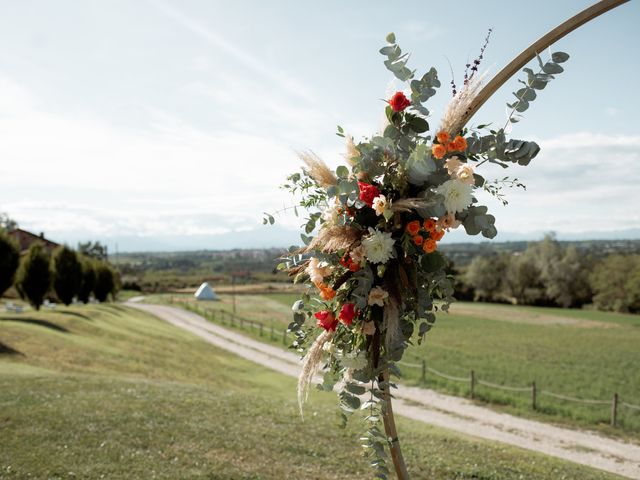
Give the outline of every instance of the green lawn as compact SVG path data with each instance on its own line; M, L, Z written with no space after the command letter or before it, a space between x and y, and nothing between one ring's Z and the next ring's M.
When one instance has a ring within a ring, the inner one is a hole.
M358 418L345 430L338 430L334 395L315 391L310 401L304 423L299 419L295 397L295 381L222 352L188 333L145 314L119 305L60 308L53 312L29 312L17 315L0 314L0 341L5 352L0 357L0 479L45 478L284 479L345 479L368 478L370 471L360 455ZM413 478L448 479L525 479L558 478L604 479L617 477L530 452L483 441L400 419L399 427Z
M618 427L609 427L611 405L587 405L561 400L545 395L542 391L585 399L596 399L609 402L616 391L621 401L634 405L640 405L640 324L640 316L591 311L459 302L452 307L451 314L441 314L423 345L410 348L403 361L419 366L424 359L429 367L455 377L468 377L473 369L477 378L491 383L526 388L535 380L538 390L537 411L531 409L531 391L517 393L476 385L476 398L515 414L593 428L612 435L640 438L640 410L625 407L621 402L618 409ZM292 294L272 294L268 295L236 295L237 315L264 325L263 337L259 337L259 329L245 327L245 332L252 337L281 344L282 331L291 320L290 306L298 298ZM198 308L200 312L232 311L232 297L223 295L220 302L195 302L192 296L157 296L150 299L164 302L173 297L174 304ZM465 396L469 395L469 382L449 381L429 372L425 385L444 392ZM421 384L421 368L404 366L402 370L406 383ZM276 333L272 340L270 330L272 325Z

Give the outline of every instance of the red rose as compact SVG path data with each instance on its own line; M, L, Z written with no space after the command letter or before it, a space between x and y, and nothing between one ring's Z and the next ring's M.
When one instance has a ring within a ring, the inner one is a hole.
M411 103L404 94L403 92L396 92L393 96L388 102L392 109L397 112L401 112L412 104Z
M352 324L353 320L355 316L355 305L352 303L347 303L342 306L339 316L340 321L347 326Z
M316 313L314 315L317 319L317 326L321 327L328 331L335 331L338 323L338 321L335 317L334 313L329 311L324 310Z
M359 190L360 190L360 194L359 198L371 208L373 203L374 198L380 195L380 193L377 187L373 185L362 182L358 182Z

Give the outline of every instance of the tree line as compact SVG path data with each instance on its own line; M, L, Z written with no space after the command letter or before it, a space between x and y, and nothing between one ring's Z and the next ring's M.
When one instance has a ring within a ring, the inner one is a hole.
M573 246L564 247L549 234L542 241L530 244L523 253L499 253L475 257L462 276L458 288L460 296L477 301L506 302L527 305L544 305L568 308L589 305L601 310L640 313L640 254L613 254L602 257L582 253Z
M22 257L17 244L0 229L0 296L13 285L21 298L28 301L37 311L51 293L63 304L68 305L75 299L86 304L90 301L92 295L97 301L104 302L115 296L119 287L119 275L106 260L97 256L90 256L91 251L83 248L78 252L65 245L59 246L50 254L40 242L33 243Z

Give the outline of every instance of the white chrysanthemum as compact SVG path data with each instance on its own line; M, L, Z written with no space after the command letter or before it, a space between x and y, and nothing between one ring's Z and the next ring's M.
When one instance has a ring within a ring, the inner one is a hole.
M365 255L364 248L361 244L359 246L355 248L350 252L350 256L353 261L357 264L361 266L364 266L365 260Z
M436 189L436 193L444 196L444 205L448 213L455 213L464 211L472 202L472 186L457 179L453 179L445 182Z
M373 263L386 263L393 255L393 251L394 241L391 237L391 233L382 232L369 228L370 235L362 241L362 245L364 248L366 258Z

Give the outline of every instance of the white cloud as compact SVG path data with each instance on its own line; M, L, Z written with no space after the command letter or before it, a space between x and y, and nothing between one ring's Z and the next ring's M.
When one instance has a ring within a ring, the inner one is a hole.
M486 178L498 178L508 175L519 178L527 187L527 191L515 190L506 190L510 204L505 208L483 195L482 199L491 205L492 213L496 216L499 229L511 232L536 232L550 230L570 232L620 230L640 227L640 214L637 209L640 200L640 136L610 136L585 132L579 132L539 141L542 151L526 168L514 166L505 171L499 167L483 168Z

